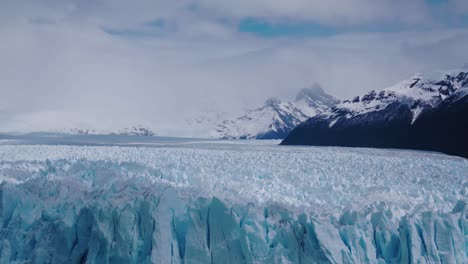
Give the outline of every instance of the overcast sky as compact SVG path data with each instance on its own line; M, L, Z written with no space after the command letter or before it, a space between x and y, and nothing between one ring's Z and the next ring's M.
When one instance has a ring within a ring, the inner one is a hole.
M102 128L121 127L136 124L149 124L164 131L178 126L178 122L201 112L217 111L238 112L246 108L260 106L267 97L293 98L299 89L318 83L329 93L341 99L345 99L372 89L383 88L419 72L442 69L459 68L468 61L468 0L292 0L284 1L262 0L179 0L169 1L145 0L0 0L0 131L53 129L79 126Z

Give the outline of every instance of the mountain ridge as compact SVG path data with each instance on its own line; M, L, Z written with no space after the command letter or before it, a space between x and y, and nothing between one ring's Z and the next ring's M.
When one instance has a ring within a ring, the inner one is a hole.
M308 118L323 112L329 107L340 101L324 92L320 86L315 85L309 88L302 88L297 95L295 100L291 102L281 100L275 97L271 97L266 100L263 106L252 110L248 110L245 114L235 119L228 120L224 120L216 127L217 137L224 139L282 139L296 126Z
M343 102L332 107L326 112L311 118L297 126L283 141L282 145L310 145L333 146L368 147L395 148L403 148L442 151L446 153L452 153L467 157L468 153L453 150L458 148L454 142L437 140L434 131L439 131L438 136L449 137L452 129L466 130L465 121L460 117L458 124L452 120L450 124L450 129L445 129L441 118L429 118L428 115L437 116L440 110L447 119L452 114L449 107L439 108L440 105L457 103L458 114L464 111L466 93L465 90L468 85L468 71L462 70L457 72L447 73L437 78L425 77L421 74L417 74L410 78L395 85L377 91L373 90L365 94ZM458 139L460 144L466 146L466 140L462 138ZM434 142L444 142L448 145L444 148L442 144L431 144ZM434 123L420 121L428 118L431 119ZM455 101L454 96L462 97Z
M146 126L140 125L132 126L117 129L110 129L104 130L88 128L71 128L61 129L50 131L59 133L77 135L116 135L139 136L157 136L156 131Z

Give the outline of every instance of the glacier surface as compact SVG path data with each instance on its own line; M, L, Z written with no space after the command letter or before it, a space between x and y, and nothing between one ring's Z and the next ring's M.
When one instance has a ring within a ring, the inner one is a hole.
M466 207L468 192L468 160L434 153L410 151L317 147L296 147L276 146L277 142L209 141L157 144L138 146L99 146L16 144L12 141L4 141L0 148L0 263L468 263L468 228Z

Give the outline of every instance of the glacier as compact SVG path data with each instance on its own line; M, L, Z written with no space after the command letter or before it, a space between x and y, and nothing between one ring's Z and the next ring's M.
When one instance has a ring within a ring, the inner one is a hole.
M436 153L413 151L327 147L278 146L276 141L193 141L134 144L109 144L97 146L74 144L28 144L7 140L0 143L0 263L468 263L468 245L467 200L468 194L468 160Z

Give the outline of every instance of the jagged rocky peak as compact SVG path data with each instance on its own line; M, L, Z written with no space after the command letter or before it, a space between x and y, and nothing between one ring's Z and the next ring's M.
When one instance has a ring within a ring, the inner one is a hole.
M316 83L312 85L312 86L300 89L296 97L296 101L309 98L313 98L317 96L318 95L326 95L326 94L319 84Z
M279 98L275 97L272 97L268 98L265 102L265 106L271 106L273 107L278 105L281 104L281 100Z
M457 90L464 86L468 85L468 72L461 70L453 72L436 72L425 74L418 73L403 81L387 88L379 90L372 90L360 96L357 96L350 100L344 100L342 104L338 105L338 108L348 108L354 112L369 112L370 108L383 109L388 104L396 101L413 105L415 109L423 105L433 107L446 97L452 94ZM419 109L414 117L417 117L421 109Z
M461 87L467 87L468 85L468 69L465 70L467 71L461 72L459 73L456 78L456 81L461 83Z
M306 88L302 88L297 95L295 99L296 102L303 101L304 101L310 104L322 104L327 106L331 106L336 104L339 103L339 100L330 95L325 92L319 84L316 83L311 86Z

